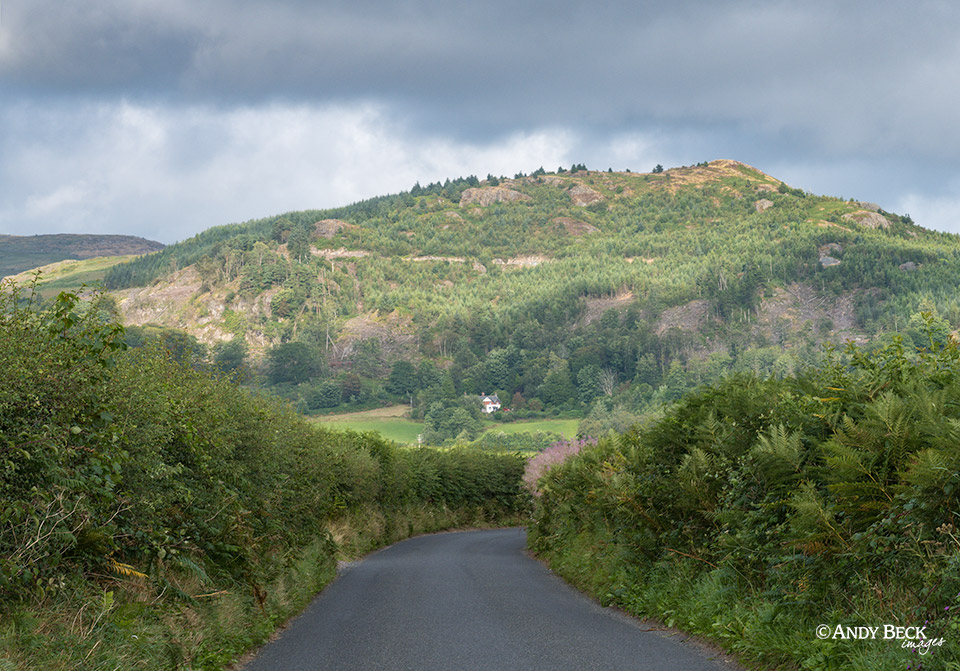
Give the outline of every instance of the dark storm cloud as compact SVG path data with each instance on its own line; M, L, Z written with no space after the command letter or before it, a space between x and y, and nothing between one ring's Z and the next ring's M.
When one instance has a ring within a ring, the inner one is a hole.
M960 139L954 128L960 93L960 5L950 2L627 2L455 2L435 0L344 2L221 0L5 0L0 21L0 231L132 231L169 241L217 224L297 208L330 206L460 174L505 174L585 161L592 167L642 170L724 157L743 160L807 190L879 202L889 209L911 212L922 225L960 230L960 175L955 165Z
M272 100L337 102L367 100L389 103L418 123L464 134L559 123L614 130L642 123L743 125L803 148L813 142L832 151L882 152L907 148L942 154L960 149L960 138L943 136L960 99L960 52L956 38L958 10L952 3L801 3L471 2L227 2L85 0L81 2L30 1L4 4L5 49L0 52L0 72L13 91L109 94L228 105Z
M3 7L2 24L0 28L0 75L4 84L17 90L33 93L96 93L133 87L144 91L175 86L188 67L199 36L149 11L135 11L145 3L49 1L12 2L8 1Z

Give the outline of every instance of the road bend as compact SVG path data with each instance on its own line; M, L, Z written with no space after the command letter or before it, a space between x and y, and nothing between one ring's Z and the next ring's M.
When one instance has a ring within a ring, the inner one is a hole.
M525 531L516 528L434 534L410 539L378 551L348 566L275 640L263 647L243 671L388 671L625 670L648 671L731 671L740 667L697 646L590 601L525 553Z

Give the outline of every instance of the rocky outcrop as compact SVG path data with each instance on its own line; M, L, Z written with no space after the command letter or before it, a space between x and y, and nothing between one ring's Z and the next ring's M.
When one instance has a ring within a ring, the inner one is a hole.
M471 204L478 205L482 207L488 206L494 203L503 202L515 202L530 201L531 197L527 195L504 187L498 186L494 187L468 188L462 193L459 206L464 207Z
M847 340L862 342L865 336L857 330L855 304L858 291L846 292L838 296L817 291L813 286L802 283L797 283L784 287L773 288L773 296L763 298L756 312L756 318L752 331L774 341L778 330L786 329L796 332L802 330L807 322L818 339L841 343Z
M841 260L831 255L832 254L841 254L843 251L843 247L838 243L833 242L820 246L818 249L819 261L822 267L829 267L841 264Z
M551 186L561 187L569 181L558 176L548 175L544 175L540 176L530 176L523 179L523 183L532 185L537 184L543 184Z
M342 247L336 250L326 249L319 249L311 247L311 254L315 256L321 256L326 259L353 258L362 257L370 255L370 252L362 250L348 250Z
M461 263L465 262L465 257L442 256L430 255L423 256L418 256L407 259L414 262L438 262Z
M764 211L768 209L774 205L774 203L767 199L760 199L754 203L755 210L759 213Z
M529 255L510 258L505 260L498 258L493 259L493 263L501 266L530 267L535 267L550 260L545 257L538 255Z
M581 184L573 187L569 192L573 204L577 206L585 206L603 200L603 196L596 191Z
M351 228L355 228L355 226L343 221L335 219L327 219L316 222L314 225L315 234L319 237L323 237L329 239L333 238L335 234L341 230Z
M194 266L188 266L161 279L146 287L127 289L111 292L117 303L123 323L128 326L158 325L163 327L181 329L196 337L199 342L210 345L230 340L236 336L226 327L224 320L227 307L226 294L236 289L236 284L217 287L207 292L201 277ZM235 298L229 305L230 309L251 325L270 315L270 302L277 289L270 289L253 299ZM257 354L272 343L255 325L246 330L245 341Z
M585 309L583 315L578 323L582 325L589 324L601 318L608 310L613 309L620 313L625 312L629 306L633 304L635 297L633 293L628 291L622 291L614 296L610 296L595 298L585 298Z
M567 217L558 217L552 220L552 223L563 227L566 233L573 236L580 236L599 232L598 228L588 223L580 221Z
M868 227L873 229L880 228L888 228L890 224L886 217L878 213L865 210L861 210L843 215L843 219L847 221L851 221Z
M358 344L365 340L377 340L385 359L392 360L399 358L410 360L416 355L417 338L410 317L402 315L396 311L385 315L372 311L359 314L345 321L335 342L327 356L329 364L335 369L350 369L353 365L352 361ZM444 281L443 286L452 286Z
M916 271L918 269L918 265L912 261L909 261L899 265L899 270L903 271L908 272Z
M687 332L697 331L706 321L709 314L709 301L701 299L695 299L685 304L668 308L664 310L654 324L654 330L658 336L662 336L665 332L674 327Z

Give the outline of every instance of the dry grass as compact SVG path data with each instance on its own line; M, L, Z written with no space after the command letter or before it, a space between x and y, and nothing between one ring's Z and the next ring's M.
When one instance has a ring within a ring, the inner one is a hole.
M847 232L851 232L851 229L838 224L822 220L817 222L817 226L823 228L833 227Z
M668 179L658 180L657 184L671 192L675 192L685 187L698 186L723 180L729 178L749 179L757 182L757 187L766 190L778 187L780 181L752 167L738 161L726 159L712 161L706 166L694 166L669 169L663 173Z
M322 416L314 419L325 423L334 422L351 421L390 418L397 418L406 417L409 412L409 406L402 404L397 405L350 413L334 414Z

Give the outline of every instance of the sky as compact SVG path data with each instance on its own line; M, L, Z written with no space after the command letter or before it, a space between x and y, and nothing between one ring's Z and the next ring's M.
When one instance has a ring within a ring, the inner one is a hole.
M919 1L687 2L532 0L526 2L235 0L0 0L0 234L77 233L133 234L171 244L211 227L295 210L333 207L460 175L505 175L583 163L589 168L642 171L721 158L738 159L809 192L874 202L929 228L960 233L960 3Z

